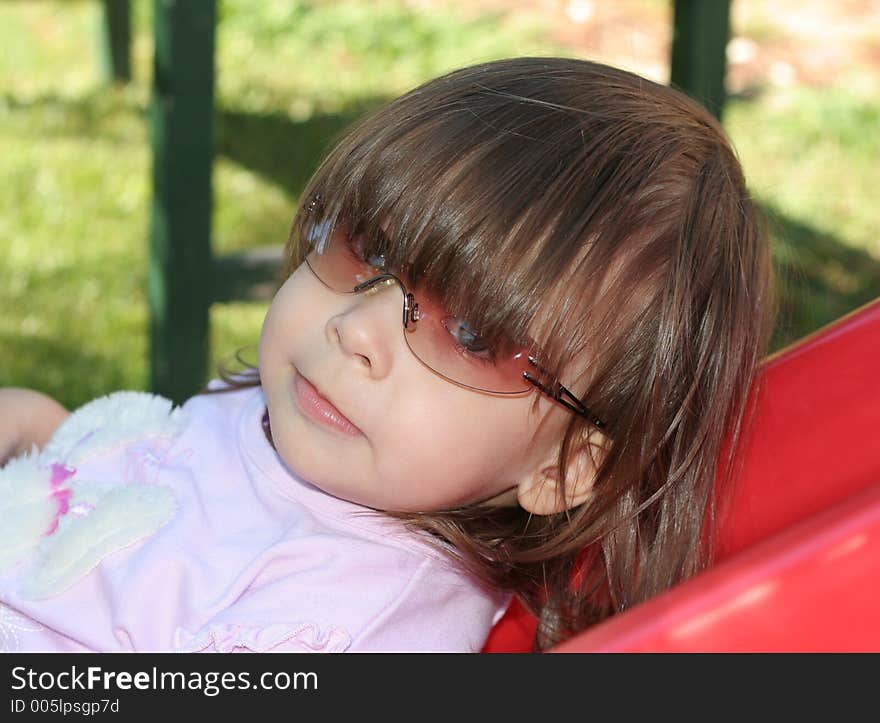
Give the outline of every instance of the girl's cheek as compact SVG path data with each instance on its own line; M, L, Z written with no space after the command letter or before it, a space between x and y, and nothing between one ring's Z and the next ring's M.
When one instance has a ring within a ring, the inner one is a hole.
M315 295L293 286L289 287L285 286L278 293L269 308L261 333L261 344L279 349L287 347L301 337L322 326L322 318L326 318L328 312L316 303Z

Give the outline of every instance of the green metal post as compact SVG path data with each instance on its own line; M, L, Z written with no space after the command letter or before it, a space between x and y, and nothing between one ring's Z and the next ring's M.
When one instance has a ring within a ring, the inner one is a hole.
M197 391L206 380L209 339L209 313L212 286L211 217L211 176L213 149L212 133L216 5L214 0L154 0L155 57L152 100L153 192L148 290L150 313L151 390L180 403Z
M671 84L687 93L705 105L717 118L721 118L726 96L725 84L726 62L726 48L729 37L731 0L674 0L674 23L671 64Z
M103 76L108 83L118 82L125 83L131 79L131 9L130 0L102 0L101 20L100 24L101 64Z

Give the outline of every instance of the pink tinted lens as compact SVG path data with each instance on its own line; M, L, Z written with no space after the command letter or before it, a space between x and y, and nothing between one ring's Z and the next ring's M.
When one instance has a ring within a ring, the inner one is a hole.
M366 263L356 255L347 242L345 232L338 228L330 235L320 229L322 224L318 224L309 231L317 237L312 249L306 258L306 262L318 278L326 285L332 289L340 292L351 293L356 285L376 276L382 271Z
M414 355L436 372L458 384L494 393L518 393L531 389L531 385L524 379L524 373L533 369L528 361L529 353L525 348L512 348L496 350L491 360L469 352L461 346L451 332L450 318L441 305L422 289L408 286L406 290L412 293L418 306L418 322L410 322L404 333L406 341ZM354 253L342 232L338 231L320 240L305 260L315 275L328 287L338 292L353 293L355 286L386 272L381 269L367 264Z
M499 393L518 393L531 388L523 375L525 371L534 370L529 363L529 350L522 348L495 349L491 358L472 353L460 345L451 330L455 327L447 323L450 318L443 308L424 293L417 289L412 292L419 307L419 321L415 324L410 324L404 333L408 345L416 356L437 372L455 382L481 390Z

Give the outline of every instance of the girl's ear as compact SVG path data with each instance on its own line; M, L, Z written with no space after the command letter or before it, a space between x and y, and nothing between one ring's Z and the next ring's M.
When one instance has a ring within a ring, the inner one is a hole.
M520 506L534 514L541 515L554 514L578 506L587 500L591 495L596 474L609 449L610 441L601 431L593 427L587 437L572 451L566 470L564 491L559 479L558 457L561 446L555 446L541 464L537 466L533 473L522 480L518 486L517 498Z

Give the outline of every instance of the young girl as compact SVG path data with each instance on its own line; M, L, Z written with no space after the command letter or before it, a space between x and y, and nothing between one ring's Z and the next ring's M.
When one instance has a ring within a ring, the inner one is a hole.
M694 574L710 559L714 503L735 458L748 393L771 326L769 255L734 152L714 118L682 94L621 70L570 58L518 58L461 69L409 92L354 128L321 165L303 193L288 242L285 280L269 309L259 341L259 368L229 376L180 408L147 394L121 393L88 404L63 422L43 449L11 460L0 473L1 567L5 641L25 649L248 650L478 650L514 593L539 618L535 647L541 650ZM31 439L26 428L8 446L26 450Z

